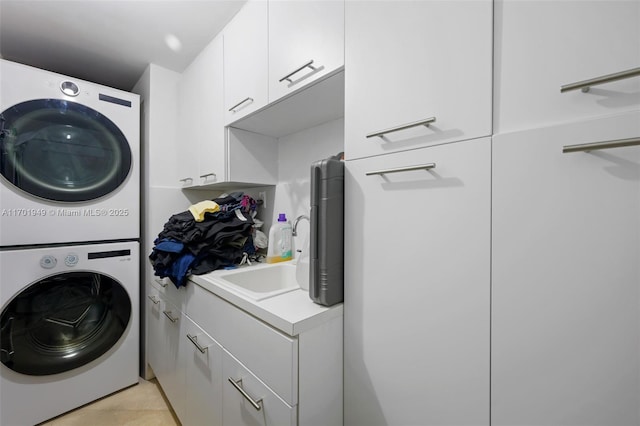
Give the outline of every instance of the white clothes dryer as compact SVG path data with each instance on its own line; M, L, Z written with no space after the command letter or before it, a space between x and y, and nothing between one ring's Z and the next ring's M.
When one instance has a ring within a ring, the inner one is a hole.
M0 347L0 424L4 426L34 425L138 382L139 361L139 245L136 241L69 246L42 247L19 250L0 250Z
M106 87L0 59L0 198L0 247L56 243L69 243L139 238L140 158L140 111L138 95Z

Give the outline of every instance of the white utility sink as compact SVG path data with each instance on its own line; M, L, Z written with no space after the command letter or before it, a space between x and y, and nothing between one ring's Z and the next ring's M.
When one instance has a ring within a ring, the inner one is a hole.
M260 266L243 268L226 273L217 278L230 288L255 300L261 300L294 290L301 289L296 278L296 265L291 263L282 263Z

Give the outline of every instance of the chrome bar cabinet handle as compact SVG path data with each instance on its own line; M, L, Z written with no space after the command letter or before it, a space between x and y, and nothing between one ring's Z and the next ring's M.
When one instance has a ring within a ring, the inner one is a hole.
M242 383L242 379L235 381L232 377L228 377L228 381L239 391L246 400L250 402L253 407L258 411L260 411L262 407L262 399L260 399L256 401L243 389L241 385Z
M301 66L285 76L280 79L279 78L279 82L283 82L285 80L290 81L288 82L293 83L293 81L289 78L291 77L300 71L307 67L315 71L317 68L312 65L314 61L315 60L310 60L310 61Z
M213 173L209 173L202 175L200 175L200 178L206 178L210 176L214 176L215 178L216 174L217 173L215 173L211 172Z
M235 112L236 107L237 108L241 105L248 101L253 102L254 100L253 98L249 97L248 97L243 100L229 109L228 111L233 112Z
M595 150L615 148L634 146L640 145L640 137L636 137L634 138L630 138L613 140L593 143L571 145L567 145L563 147L563 153L580 152L587 152Z
M561 86L561 93L574 90L581 89L582 92L588 92L591 86L602 84L624 79L640 76L640 67L616 73L610 74L595 78Z
M428 127L432 123L436 122L436 117L431 117L426 119L402 125L388 129L368 134L365 138L370 138L378 136L382 136L386 134L424 125Z
M160 302L161 301L154 296L148 295L147 297L155 304L159 304Z
M197 340L197 335L192 335L187 333L187 337L196 347L201 353L205 353L207 351L208 347L209 346L205 347L201 346Z
M177 317L173 317L171 311L163 311L163 314L173 323L177 322L179 318Z
M181 179L178 181L186 183L188 181L193 181L193 178L189 177Z
M432 169L436 167L436 163L428 163L426 164L403 167L373 171L367 172L365 176L378 175L382 175L392 173L411 171L420 170L428 170Z
M164 280L163 279L155 278L155 282L159 284L160 286L164 288L167 287L168 283Z

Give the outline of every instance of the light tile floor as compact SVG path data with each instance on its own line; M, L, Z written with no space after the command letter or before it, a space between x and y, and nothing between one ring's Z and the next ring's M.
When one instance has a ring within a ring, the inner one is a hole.
M180 426L179 422L169 405L156 380L147 381L141 378L138 384L110 395L60 416L39 425L42 426L175 426Z

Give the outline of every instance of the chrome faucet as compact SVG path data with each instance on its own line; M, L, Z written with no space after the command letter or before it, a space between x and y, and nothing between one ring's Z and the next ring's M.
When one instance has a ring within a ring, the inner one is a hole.
M297 226L300 220L305 219L310 222L310 218L306 215L300 215L294 220L292 232L292 236L297 236Z

